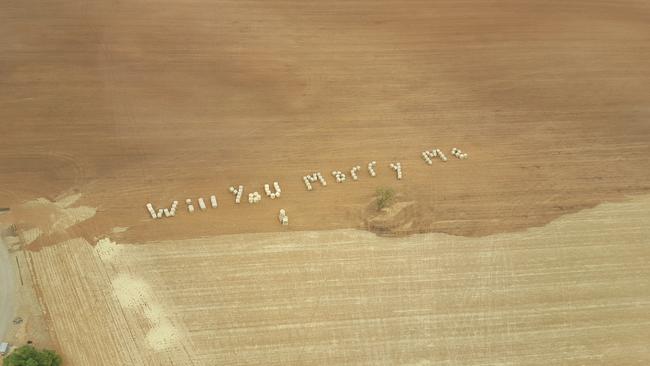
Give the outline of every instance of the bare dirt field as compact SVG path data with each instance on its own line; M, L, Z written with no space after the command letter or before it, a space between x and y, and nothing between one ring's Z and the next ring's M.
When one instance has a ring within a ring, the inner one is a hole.
M376 186L394 184L407 200L415 200L420 214L411 231L432 231L474 236L540 226L565 213L650 190L650 30L650 5L644 2L616 1L595 4L587 1L399 2L353 1L304 3L264 1L122 2L40 1L28 0L1 4L0 111L4 138L0 148L0 199L9 207L41 196L53 200L64 192L83 192L82 203L99 211L77 231L91 241L96 232L108 233L115 226L131 228L123 235L131 241L279 230L273 218L281 205L290 212L294 231L364 226L363 212ZM343 170L375 159L380 165L380 179L330 187L318 193L305 191L300 178L311 171ZM151 221L143 205L150 201L159 204L217 193L223 209L206 215L181 215L163 225ZM282 200L253 207L236 207L227 187L239 184L261 191L263 183L279 179L285 194ZM418 154L436 146L448 152L454 145L470 153L470 159L458 164L426 166ZM403 162L405 179L398 186L387 167L392 160ZM57 243L44 237L33 245Z
M646 258L650 180L650 3L643 1L329 1L307 2L253 1L148 1L8 0L0 4L0 208L12 208L0 220L17 228L11 250L25 264L25 282L17 292L36 296L46 318L26 322L19 339L31 336L60 350L71 365L248 364L544 364L647 364L648 354L639 343L647 309L649 272L638 263ZM236 205L227 187L242 184L249 193L277 179L284 189L281 199ZM373 161L378 161L378 177L336 184L328 173ZM456 146L470 153L467 160L425 165L419 153L437 147L446 151ZM373 209L373 192L380 186L394 187L399 196L394 208L382 214ZM219 197L220 208L188 215L182 201L215 194ZM152 221L144 204L168 205L174 199L181 202L176 218ZM300 177L321 170L331 184L306 191ZM590 225L559 228L557 224L591 214L601 216ZM404 180L397 181L387 165L399 160L404 168ZM280 207L288 211L291 225L283 229L276 218ZM389 240L359 229L402 237ZM21 297L16 304L36 303Z

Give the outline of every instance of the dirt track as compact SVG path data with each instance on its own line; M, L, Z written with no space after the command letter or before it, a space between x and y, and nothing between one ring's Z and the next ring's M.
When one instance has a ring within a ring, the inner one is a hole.
M11 260L1 236L0 237L0 340L4 339L4 337L14 315L14 306L15 300L13 297L15 293L15 284L14 271L15 267Z

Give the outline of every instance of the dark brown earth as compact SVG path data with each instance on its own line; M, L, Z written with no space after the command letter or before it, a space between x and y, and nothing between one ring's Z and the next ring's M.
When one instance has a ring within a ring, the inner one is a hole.
M537 1L441 1L243 2L239 1L143 2L20 1L4 1L0 6L0 118L3 139L0 145L0 207L15 207L41 196L53 200L64 194L82 192L79 204L98 208L96 216L74 227L74 235L93 239L117 226L130 228L121 239L135 242L230 233L280 231L276 218L278 208L288 209L292 230L368 227L366 209L377 186L392 186L408 201L414 201L405 233L426 231L476 236L541 226L562 215L650 190L650 6L647 2ZM217 193L222 207L212 212L189 215L182 210L173 220L152 221L144 207L147 202L160 204ZM236 206L226 188L243 183L249 192L277 179L285 189L280 200ZM379 177L371 180L364 172L360 181L334 185L330 170L345 170L372 160L379 162ZM469 153L470 159L426 166L418 154L433 147L458 147ZM317 169L325 173L331 185L307 193L300 177ZM391 161L402 161L405 179L397 183L387 166ZM35 216L13 214L13 220L29 227ZM43 236L34 246L59 242L63 238Z

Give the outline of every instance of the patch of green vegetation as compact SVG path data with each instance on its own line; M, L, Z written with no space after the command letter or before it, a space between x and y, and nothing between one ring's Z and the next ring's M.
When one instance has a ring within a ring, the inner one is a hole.
M60 366L62 363L62 358L53 351L45 349L39 351L31 345L26 345L16 349L4 359L3 366Z
M384 208L389 207L392 203L395 197L395 191L391 188L381 187L376 190L377 200L377 209L380 210Z

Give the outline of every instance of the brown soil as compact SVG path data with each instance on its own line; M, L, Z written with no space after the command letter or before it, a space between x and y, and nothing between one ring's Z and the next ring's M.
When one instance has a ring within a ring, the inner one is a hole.
M4 132L0 152L0 206L14 207L41 197L54 201L60 194L83 193L78 205L98 208L95 217L74 226L74 235L91 240L118 227L128 227L121 237L136 242L231 233L281 231L275 216L282 206L290 214L290 231L365 226L364 208L379 185L391 185L413 202L418 217L409 231L476 236L540 226L561 215L650 190L650 49L648 45L649 4L634 1L592 2L505 1L381 2L368 1L299 3L229 1L155 4L148 2L46 2L29 0L0 4L0 82L0 118ZM345 170L372 160L379 161L379 178L371 179L363 173L360 180L306 192L300 176L312 171ZM172 220L151 221L143 205L148 202L161 204L216 193L222 205L218 210L192 215L181 212ZM226 188L243 183L249 192L277 179L285 189L280 200L236 206ZM446 151L455 146L469 152L470 160L427 165L418 157L422 150L438 146ZM387 166L393 160L404 164L404 181L396 182ZM63 240L44 235L32 244L38 247ZM18 220L29 223L39 218L29 215Z

